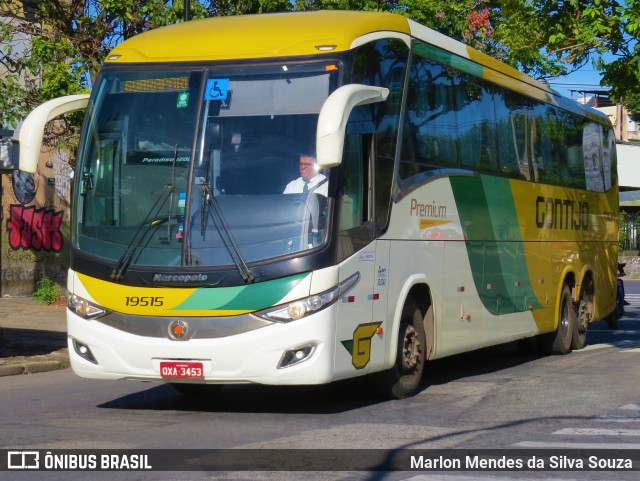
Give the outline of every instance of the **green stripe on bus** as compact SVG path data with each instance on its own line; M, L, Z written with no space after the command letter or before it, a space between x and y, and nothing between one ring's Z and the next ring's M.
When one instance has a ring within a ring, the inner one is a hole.
M455 68L463 72L482 78L484 67L481 65L469 59L460 56L430 44L420 42L415 45L415 52L424 57Z
M200 288L182 303L173 309L177 310L231 310L254 311L277 305L285 296L309 274L303 273L288 277L244 286L220 288Z
M537 308L542 307L535 295L530 280L517 212L512 191L512 183L506 179L490 176L481 176L484 192L490 195L486 195L488 211L492 220L491 224L494 230L494 238L497 243L497 255L504 282L510 292L513 305L513 311L518 312L528 310L531 304Z
M509 180L490 176L476 176L451 177L450 180L466 242L467 251L475 285L484 307L494 315L525 311L531 304L540 307L531 285L522 243L517 214L514 203Z

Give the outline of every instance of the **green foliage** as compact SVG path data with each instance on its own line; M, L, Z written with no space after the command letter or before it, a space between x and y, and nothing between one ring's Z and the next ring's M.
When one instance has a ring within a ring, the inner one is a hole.
M608 64L603 64L603 80L606 84L611 85L610 95L613 100L623 104L631 112L631 116L635 119L640 118L640 56L637 52L635 55L618 59Z
M640 0L572 0L560 2L549 0L315 0L190 0L190 18L325 9L343 9L394 12L405 16L474 47L540 79L548 79L565 74L592 61L605 73L605 83L612 87L612 97L622 101L635 115L640 116L640 94L635 94L640 80L640 52L637 44L640 33ZM156 27L183 21L185 0L77 0L30 2L31 9L26 16L22 9L24 1L0 0L0 11L4 21L0 25L0 124L14 125L36 106L48 99L89 90L104 58L112 48L126 38ZM72 119L63 124L65 144L70 145L79 128L77 121ZM605 52L612 52L617 59L609 64L601 59Z
M610 93L613 100L623 104L629 111L633 120L640 121L640 61L640 0L627 0L625 8L619 7L619 26L620 33L618 41L608 43L611 51L616 57L612 62L599 61L598 66L603 72L603 83L611 87Z
M36 302L41 305L48 305L53 303L58 300L61 296L61 292L59 287L53 280L45 276L37 282L37 287L33 295Z
M630 228L628 214L626 211L621 210L619 213L619 253L622 253L626 246L629 239L629 228Z

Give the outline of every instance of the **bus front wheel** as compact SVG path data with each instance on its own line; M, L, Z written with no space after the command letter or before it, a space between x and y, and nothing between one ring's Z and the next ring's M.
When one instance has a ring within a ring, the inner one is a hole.
M414 300L410 297L404 305L399 330L396 360L392 369L377 374L376 385L377 391L386 398L401 399L414 395L418 389L424 369L427 345L424 326L424 315Z

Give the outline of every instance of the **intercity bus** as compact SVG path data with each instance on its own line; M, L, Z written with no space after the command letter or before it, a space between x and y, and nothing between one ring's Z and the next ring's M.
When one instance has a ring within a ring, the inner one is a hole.
M21 169L34 172L45 122L65 112L87 108L74 179L70 272L68 278L68 341L72 368L79 377L171 382L179 392L204 394L228 384L313 385L367 375L380 393L401 399L418 391L427 361L516 340L522 346L562 354L584 347L588 324L607 317L615 309L618 199L614 134L606 116L562 97L543 84L479 52L404 17L388 13L323 11L213 18L182 23L145 32L118 45L108 54L91 95L55 99L34 110L21 129ZM297 177L300 154L315 158L315 173L326 177L325 192L284 193L285 186Z

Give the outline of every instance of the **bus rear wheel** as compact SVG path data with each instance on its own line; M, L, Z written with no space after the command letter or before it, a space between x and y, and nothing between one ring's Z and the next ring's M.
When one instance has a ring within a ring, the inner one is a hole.
M409 397L415 394L419 387L424 369L427 346L424 325L424 315L414 300L410 297L404 305L399 328L396 361L392 369L377 374L376 385L377 392L386 398L401 399Z
M595 286L591 274L583 280L580 293L580 298L576 308L576 319L575 328L572 341L572 348L575 350L583 349L587 343L587 334L588 326L593 322L594 316L595 292Z
M559 314L558 319L558 326L555 332L546 334L541 338L544 352L551 354L567 354L571 352L572 348L572 342L576 328L576 315L571 294L570 288L566 283L562 290Z
M572 338L572 350L578 350L583 349L586 345L587 331L589 322L592 317L591 311L592 313L593 297L583 293L579 302L574 325L574 330Z

